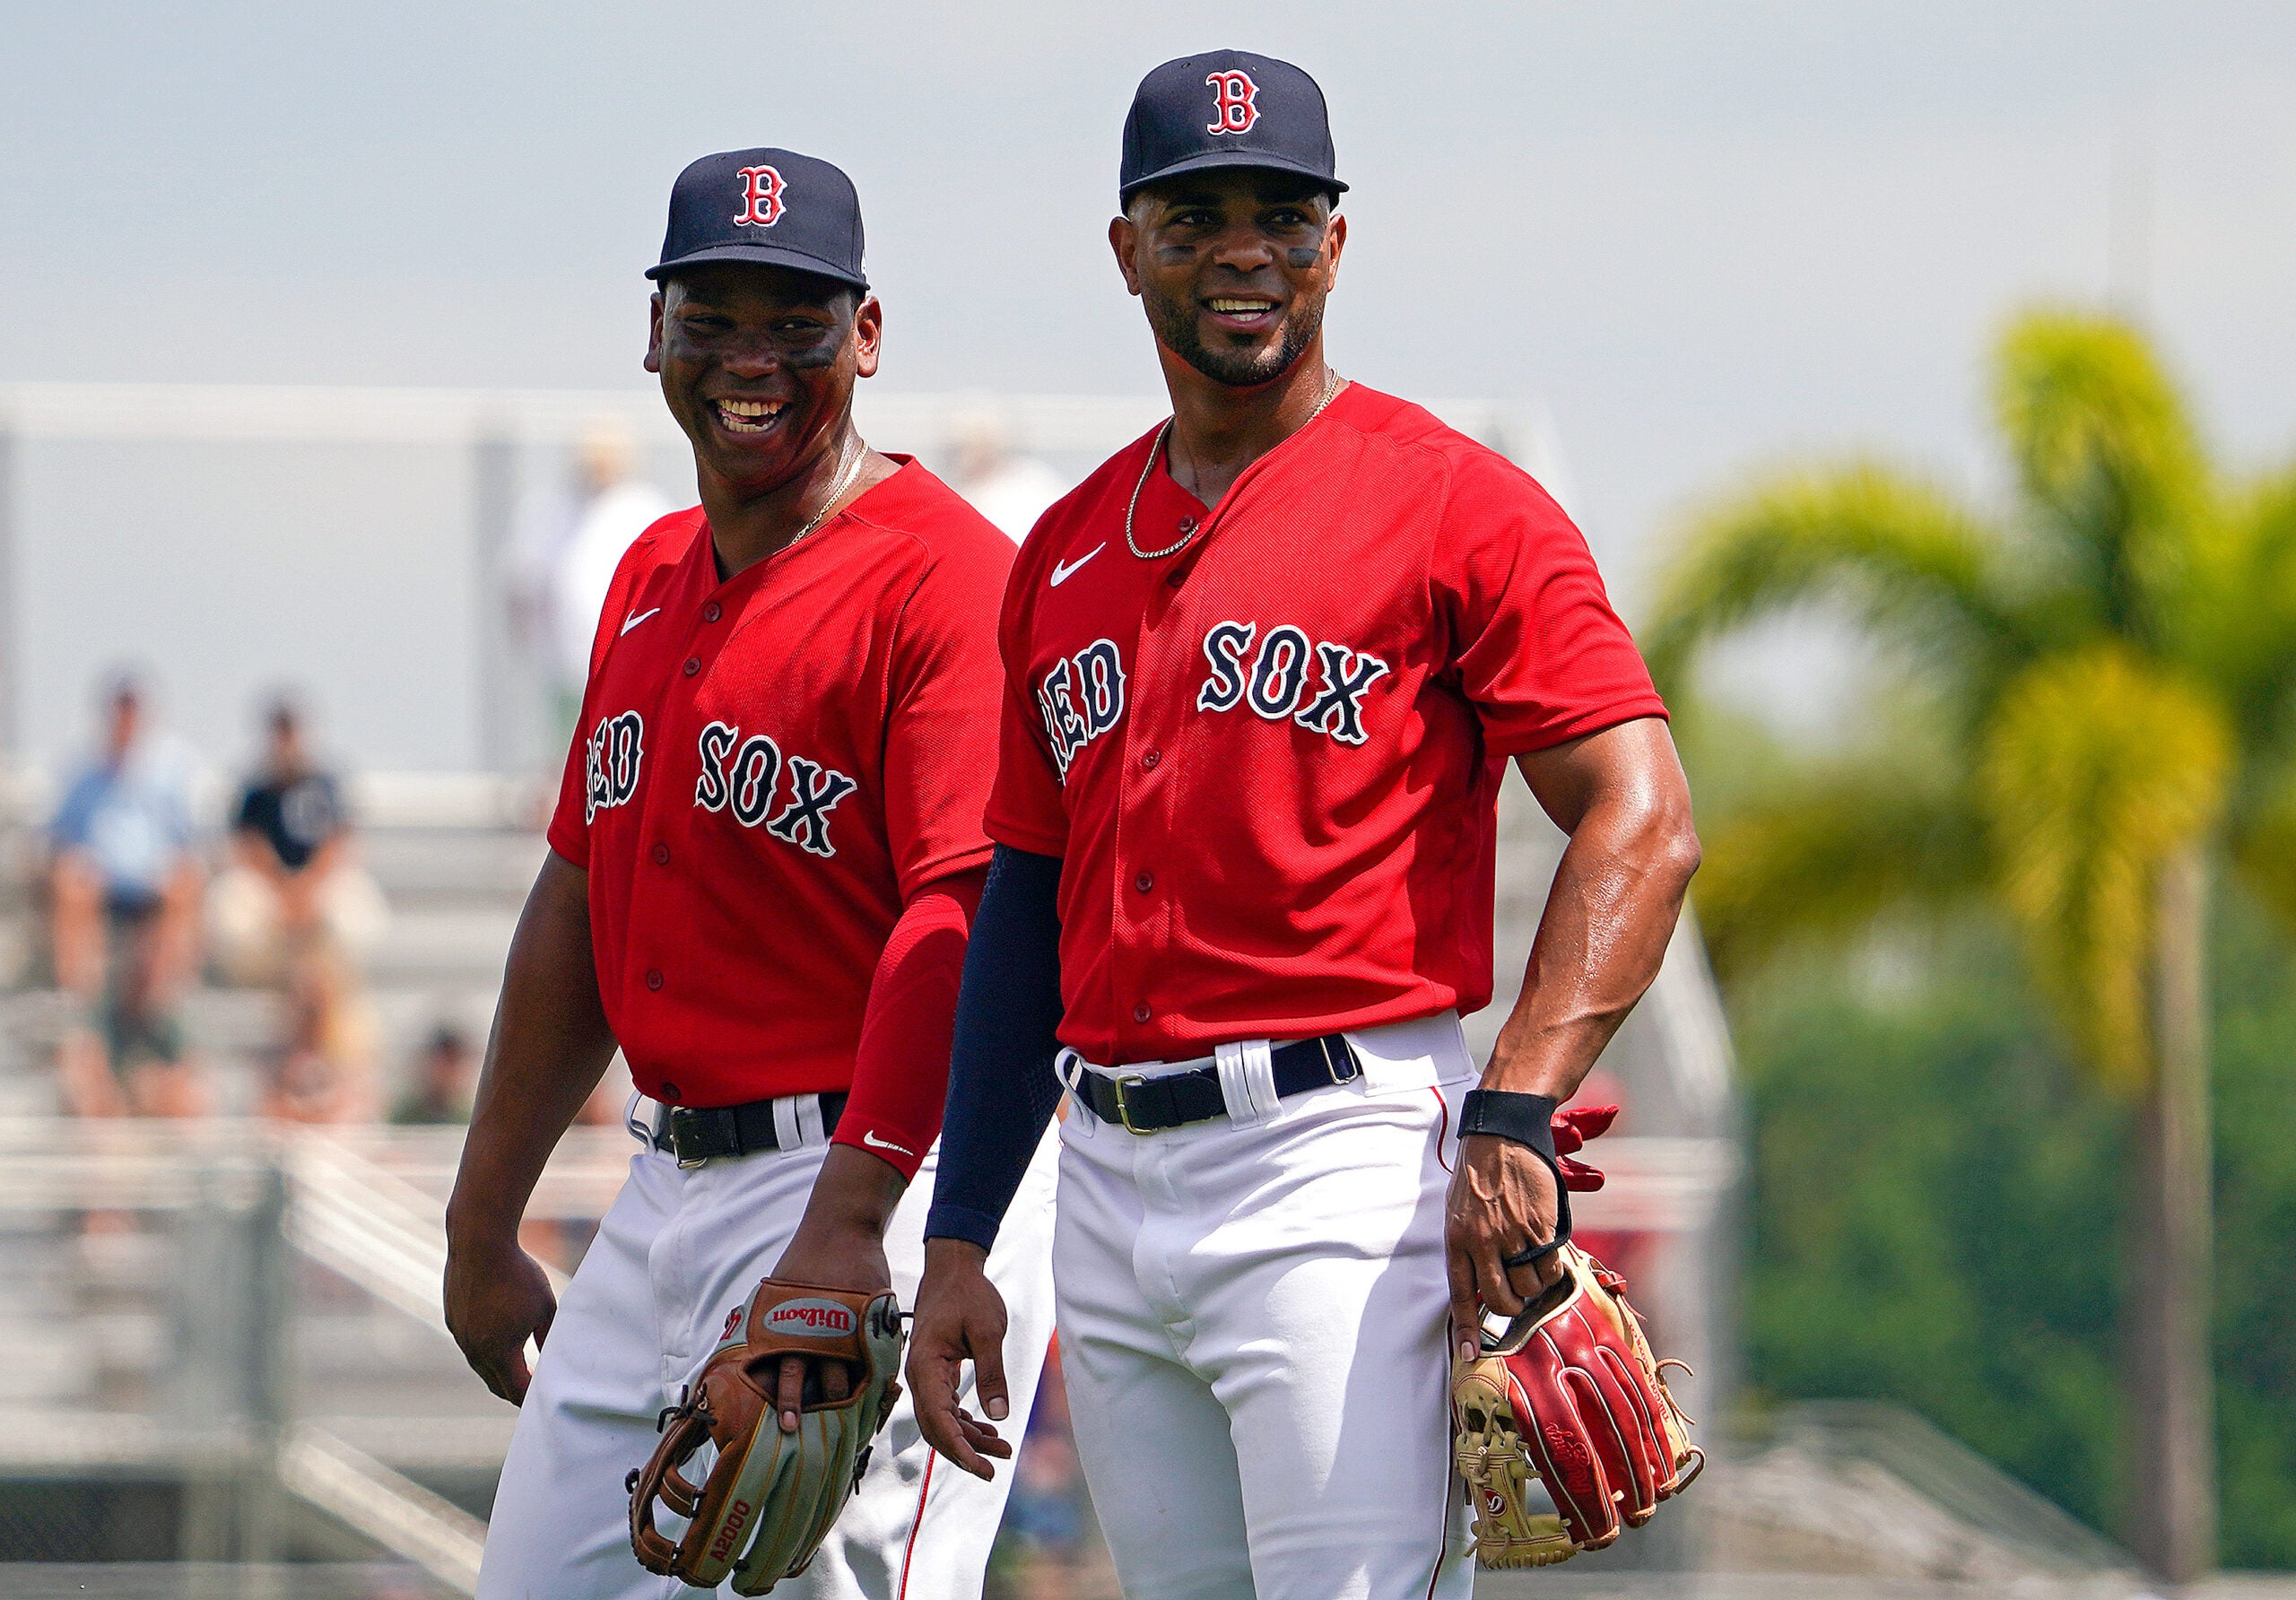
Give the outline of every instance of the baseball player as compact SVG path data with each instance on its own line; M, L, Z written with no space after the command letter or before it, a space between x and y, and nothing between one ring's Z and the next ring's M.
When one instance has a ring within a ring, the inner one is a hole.
M870 450L850 415L855 382L878 368L883 315L864 277L862 222L853 185L834 165L778 149L706 156L675 182L645 361L692 447L702 504L653 524L623 557L598 625L587 688L541 870L520 919L448 1222L447 1320L475 1370L522 1409L497 1494L478 1592L490 1599L659 1596L687 1591L633 1559L624 1478L654 1450L657 1427L763 1276L912 1299L921 1265L925 1190L904 1191L933 1161L962 950L989 849L979 825L996 739L995 608L1013 545L918 464ZM809 1570L780 1593L891 1600L977 1595L1004 1494L934 1464L904 1401L876 1444L860 1489ZM620 1046L636 1079L631 1170L560 1305L515 1235L544 1159ZM1050 1332L1048 1260L1053 1157L1047 1143L990 1265L1014 1309L1015 1413L1025 1408ZM807 1389L842 1395L846 1370L790 1358L778 1373L781 1425L794 1432ZM548 1338L531 1380L521 1347Z
M1322 92L1297 66L1230 50L1166 63L1142 82L1126 125L1113 252L1127 289L1144 301L1174 413L1044 515L1016 561L1000 620L1005 687L1000 764L986 823L997 848L966 961L946 1127L908 1372L926 1437L969 1472L991 1473L1010 1403L997 1372L1006 1304L987 1275L1044 1121L1066 1086L1054 1271L1064 1369L1092 1500L1128 1596L1305 1600L1468 1595L1464 1509L1450 1471L1446 1326L1468 1351L1483 1307L1511 1317L1556 1270L1557 1175L1532 1144L1656 973L1697 857L1685 787L1656 693L1574 526L1527 475L1413 404L1344 379L1326 364L1321 323L1347 239ZM1518 999L1479 1081L1459 1021L1492 996L1495 801L1509 758L1569 839ZM1422 316L1455 330L1484 277L1431 251ZM968 1360L978 1370L979 1416L956 1381Z

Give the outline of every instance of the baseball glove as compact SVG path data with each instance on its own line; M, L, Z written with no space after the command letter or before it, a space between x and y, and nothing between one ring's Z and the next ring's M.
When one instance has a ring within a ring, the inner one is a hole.
M719 1343L679 1404L662 1413L662 1439L648 1463L628 1475L632 1548L641 1566L698 1588L714 1588L730 1576L736 1594L759 1596L806 1567L859 1482L872 1440L896 1399L903 1338L896 1297L768 1279L731 1315ZM797 1432L784 1433L777 1418L775 1395L781 1358L787 1354L843 1361L851 1377L846 1398L831 1401L822 1394L816 1367L808 1375ZM674 1542L654 1526L657 1501L688 1523ZM713 1452L698 1486L682 1470L705 1445Z
M1549 1565L1613 1543L1622 1529L1648 1522L1659 1502L1686 1487L1704 1466L1704 1454L1688 1442L1691 1419L1674 1404L1663 1370L1682 1361L1654 1361L1638 1317L1623 1296L1624 1280L1573 1245L1560 1251L1565 1274L1498 1333L1486 1329L1478 1357L1456 1363L1452 1384L1455 1460L1475 1508L1475 1549L1480 1564L1496 1569ZM1555 1514L1535 1506L1529 1486L1535 1478L1544 1485Z

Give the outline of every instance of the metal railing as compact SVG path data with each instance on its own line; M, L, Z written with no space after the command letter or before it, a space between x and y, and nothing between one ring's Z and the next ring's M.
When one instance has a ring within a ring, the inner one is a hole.
M0 1282L0 1355L20 1377L17 1392L0 1396L0 1480L22 1483L165 1482L177 1487L176 1557L262 1565L280 1551L283 1495L307 1502L458 1593L471 1593L485 1530L477 1517L348 1437L454 1443L430 1465L491 1466L507 1430L469 1406L492 1407L447 1349L440 1307L444 1198L460 1143L460 1129L274 1129L250 1123L87 1122L13 1117L0 1121L0 1208L17 1271ZM459 1414L343 1419L297 1416L293 1326L312 1313L293 1303L298 1257L435 1343ZM578 1129L560 1147L539 1188L535 1213L561 1221L600 1216L621 1183L630 1143L615 1130ZM79 1346L85 1361L36 1359Z

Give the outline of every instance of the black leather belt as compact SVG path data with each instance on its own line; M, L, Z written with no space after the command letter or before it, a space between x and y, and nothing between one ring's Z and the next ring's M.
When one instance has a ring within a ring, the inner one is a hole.
M665 1107L650 1135L657 1149L674 1154L681 1166L691 1166L717 1158L780 1149L771 1098L723 1108ZM848 1096L844 1091L824 1092L817 1096L824 1136L834 1132Z
M1152 1077L1127 1072L1111 1077L1086 1069L1076 1086L1093 1113L1135 1134L1155 1133L1228 1115L1217 1064L1187 1072ZM1361 1070L1344 1036L1336 1033L1277 1046L1271 1052L1274 1083L1279 1098L1356 1079Z

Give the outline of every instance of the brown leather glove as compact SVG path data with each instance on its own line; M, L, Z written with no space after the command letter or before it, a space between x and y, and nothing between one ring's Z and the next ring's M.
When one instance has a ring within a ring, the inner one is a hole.
M707 1590L731 1578L736 1593L755 1596L805 1569L857 1484L873 1439L897 1398L902 1335L896 1297L766 1279L729 1319L724 1335L681 1405L663 1413L664 1435L648 1463L628 1476L632 1549L644 1568ZM825 1398L816 1376L809 1378L796 1433L782 1431L774 1398L781 1359L789 1355L846 1362L851 1380L842 1399ZM657 1503L687 1523L674 1541L654 1526ZM698 1486L683 1474L686 1464L707 1447L709 1466Z

